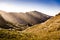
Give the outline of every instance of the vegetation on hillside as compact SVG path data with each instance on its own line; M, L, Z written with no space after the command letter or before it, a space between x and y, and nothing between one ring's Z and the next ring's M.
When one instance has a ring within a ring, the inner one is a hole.
M33 35L29 33L24 33L20 31L12 30L3 29L1 30L0 31L0 40L34 40L35 39L34 35Z

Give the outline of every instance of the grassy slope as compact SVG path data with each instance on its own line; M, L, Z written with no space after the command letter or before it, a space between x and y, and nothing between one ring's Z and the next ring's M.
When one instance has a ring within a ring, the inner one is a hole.
M60 15L53 17L44 23L36 25L23 31L23 32L16 31L12 31L11 29L11 31L7 30L0 30L0 40L60 40Z
M0 29L0 40L33 40L34 39L34 35L33 35L29 33L24 33L19 31L13 30L2 29L1 31ZM32 35L32 36L31 37L31 35Z

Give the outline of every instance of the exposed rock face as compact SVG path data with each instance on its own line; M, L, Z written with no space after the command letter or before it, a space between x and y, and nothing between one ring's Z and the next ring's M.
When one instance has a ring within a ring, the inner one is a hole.
M35 11L28 12L24 13L20 13L12 12L8 12L0 11L0 15L7 21L11 22L15 24L19 24L30 25L30 26L36 24L41 23L45 21L51 17L52 16L49 16L45 14Z

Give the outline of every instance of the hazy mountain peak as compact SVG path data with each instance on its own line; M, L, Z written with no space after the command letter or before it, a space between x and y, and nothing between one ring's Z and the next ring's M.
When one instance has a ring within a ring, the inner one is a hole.
M34 10L36 11L29 11L32 13L41 13L41 12Z
M29 11L32 12L39 12L35 10L33 11Z

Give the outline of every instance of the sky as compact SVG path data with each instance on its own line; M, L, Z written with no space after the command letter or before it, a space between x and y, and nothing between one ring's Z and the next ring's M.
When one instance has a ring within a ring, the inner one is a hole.
M38 11L44 13L48 15L53 15L51 16L58 14L60 11L60 0L0 0L0 10L2 10L8 12L25 12L34 11Z

